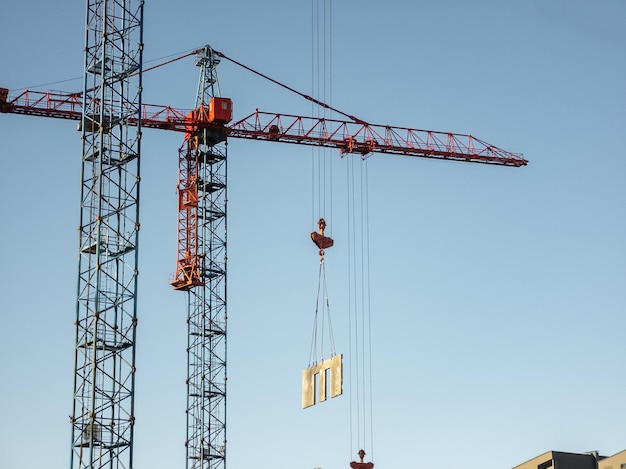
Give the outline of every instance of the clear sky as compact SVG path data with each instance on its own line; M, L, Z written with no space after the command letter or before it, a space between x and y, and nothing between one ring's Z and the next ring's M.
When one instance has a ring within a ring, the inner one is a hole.
M622 0L444 0L367 2L347 0L332 2L332 100L335 107L374 123L468 133L513 152L523 152L530 165L520 169L375 155L368 160L374 448L365 448L378 469L425 468L508 469L548 450L613 454L626 449L624 404L626 340L626 152L623 141L626 128L626 3ZM349 423L350 393L309 409L300 409L300 372L307 366L319 263L308 233L312 232L311 148L301 146L232 140L229 144L228 281L229 340L228 467L238 469L254 466L278 469L347 469L356 456ZM0 114L0 468L66 467L69 463L80 176L80 140L74 122ZM175 268L177 151L182 137L173 132L145 131L143 143L135 468L184 467L186 331L184 297L167 285ZM145 9L145 66L206 44L299 90L312 90L312 1L217 2L148 0ZM26 0L0 2L0 87L23 89L78 91L82 88L85 5L81 2ZM347 201L351 197L344 174L349 160L334 157L332 233L337 245L327 252L326 267L337 351L348 353ZM224 61L218 69L222 94L233 99L236 118L260 110L309 115L311 104ZM144 102L187 108L194 104L198 72L191 57L145 75Z

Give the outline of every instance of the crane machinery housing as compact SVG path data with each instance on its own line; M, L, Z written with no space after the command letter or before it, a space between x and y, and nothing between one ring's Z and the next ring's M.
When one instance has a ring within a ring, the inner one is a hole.
M469 135L371 124L344 113L345 120L254 111L234 121L232 100L220 96L215 68L222 58L240 64L207 46L197 51L197 64L201 70L194 109L184 110L165 105L149 105L142 102L144 0L87 0L84 87L81 93L23 91L11 97L7 88L0 88L0 112L73 120L79 123L82 146L78 281L76 305L75 367L71 418L71 468L133 468L133 440L135 420L135 343L139 305L137 300L141 142L145 128L181 132L184 141L179 151L178 218L178 255L172 287L187 296L187 399L186 468L221 469L226 465L226 189L227 139L238 138L330 148L364 157L375 153L516 167L528 164L521 154L509 152ZM319 105L327 105L298 93Z

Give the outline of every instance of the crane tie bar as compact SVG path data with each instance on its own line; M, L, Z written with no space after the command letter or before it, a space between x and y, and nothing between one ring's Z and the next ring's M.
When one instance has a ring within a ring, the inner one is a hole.
M343 112L325 103L292 88L276 80L241 63L231 58L220 52L213 49L213 51L216 55L229 61L241 67L290 91L324 108L338 113L359 124L367 124L367 122L352 115Z

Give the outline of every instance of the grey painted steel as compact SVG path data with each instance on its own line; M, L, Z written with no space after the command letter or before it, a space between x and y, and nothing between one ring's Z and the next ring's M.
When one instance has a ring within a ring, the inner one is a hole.
M141 119L140 112L141 107L143 0L88 0L86 16L84 89L81 132L82 156L78 278L76 311L75 368L71 422L71 468L133 468L133 446L135 379L135 348L137 317L137 296Z

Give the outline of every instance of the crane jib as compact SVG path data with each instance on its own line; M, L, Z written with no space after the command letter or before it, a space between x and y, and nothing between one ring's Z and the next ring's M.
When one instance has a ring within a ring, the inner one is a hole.
M383 125L377 125L360 122L255 111L242 119L227 125L225 119L214 121L205 120L193 121L193 111L178 109L170 106L143 104L141 115L141 126L147 128L187 132L190 125L201 127L218 126L230 137L335 148L343 154L358 154L365 156L376 153L517 167L526 166L528 162L521 153L509 152L470 135ZM44 92L26 90L10 99L7 88L0 88L0 112L82 121L82 95L78 93ZM135 125L139 119L131 116L127 120L126 124Z

